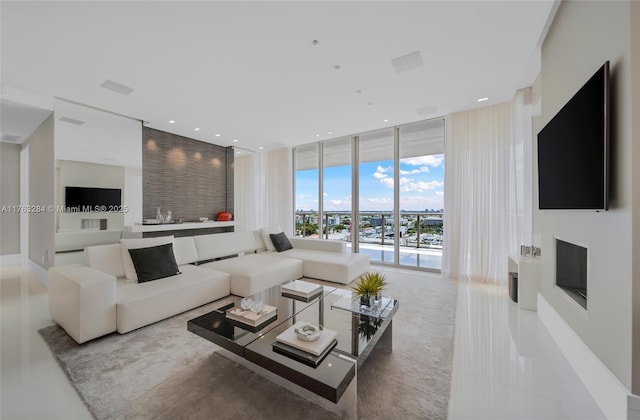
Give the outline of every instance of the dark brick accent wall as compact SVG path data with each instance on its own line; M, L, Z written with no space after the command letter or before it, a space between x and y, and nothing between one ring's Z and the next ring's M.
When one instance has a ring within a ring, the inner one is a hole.
M185 221L197 221L199 217L214 218L217 212L226 210L233 214L233 162L234 156L232 148L220 146L145 127L142 131L143 143L143 219L154 219L159 206L163 215L170 210L173 218Z

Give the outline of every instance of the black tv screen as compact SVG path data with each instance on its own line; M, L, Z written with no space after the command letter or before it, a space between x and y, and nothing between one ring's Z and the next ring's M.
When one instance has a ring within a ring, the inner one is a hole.
M556 238L556 285L563 288L574 291L586 292L587 288L587 274L588 264L587 266L588 257L587 248L564 241Z
M609 62L607 61L584 85L538 134L538 171L539 209L587 209L604 210L608 209L609 133Z
M109 188L100 188L78 187L67 186L65 189L65 206L69 211L82 212L115 211L121 206L121 189Z

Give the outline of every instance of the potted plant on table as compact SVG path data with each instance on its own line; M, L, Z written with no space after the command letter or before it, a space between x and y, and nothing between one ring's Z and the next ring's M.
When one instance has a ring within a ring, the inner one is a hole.
M381 296L381 292L386 285L387 285L385 276L377 272L370 272L360 277L360 278L356 284L352 287L352 291L360 298L360 304L363 306L372 307L377 299L378 301Z

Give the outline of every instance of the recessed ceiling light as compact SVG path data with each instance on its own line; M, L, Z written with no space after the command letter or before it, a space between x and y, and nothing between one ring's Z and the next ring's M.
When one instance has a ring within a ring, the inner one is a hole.
M477 102L483 102L488 100L490 98L486 97L481 98L477 99Z
M332 132L329 131L327 134L330 135L332 135Z
M259 150L263 150L264 148L265 147L261 146L260 145Z
M169 122L170 124L174 124L175 122L175 120L170 120Z
M312 43L312 45L316 46L319 45L319 41L317 40L313 40Z
M357 95L358 94L362 93L362 90L358 89L359 90L356 90Z
M241 152L239 151L235 152L238 154L241 154Z
M317 134L314 136L319 137L320 137L320 134Z
M236 143L238 142L238 139L233 139L233 142Z
M222 135L220 134L215 134L215 137L219 137Z
M383 122L385 122L385 123L389 121L388 119L384 119Z
M194 128L194 131L200 131L200 128Z
M334 66L335 71L336 70L340 70L341 68L341 66L337 64L337 65Z

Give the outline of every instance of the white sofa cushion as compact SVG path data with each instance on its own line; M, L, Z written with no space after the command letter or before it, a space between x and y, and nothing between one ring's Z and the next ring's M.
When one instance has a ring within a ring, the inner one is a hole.
M247 231L243 232L228 232L215 234L199 235L194 237L194 240L199 260L202 261L255 251L263 248L262 244L259 237L259 233L252 231Z
M204 264L198 267L202 267L226 272L230 274L230 292L235 295L245 297L279 284L302 277L303 273L303 264L301 260L280 257L274 254L268 253L261 253L257 254L250 254L234 258L225 259Z
M86 247L84 251L85 257L85 263L87 266L99 271L110 274L118 278L125 277L125 270L123 261L121 244L112 244L108 245L101 245Z
M270 227L259 229L265 246L268 251L275 251L275 247L270 237L270 234L275 234L283 232L280 226L270 226Z
M144 283L134 283L119 279L117 286L117 331L122 334L157 321L161 320L224 297L230 294L229 274L222 272L190 265L180 266L181 274Z
M167 236L152 238L121 239L120 241L122 258L126 278L130 281L137 281L137 276L134 265L128 250L131 249L135 249L151 247L159 245L162 245L173 242L174 237L172 236Z
M343 253L320 251L295 248L276 254L279 256L300 259L303 263L303 273L305 277L323 280L345 284L348 284L369 270L369 256L357 253Z
M199 261L199 259L193 237L176 237L173 241L173 246L174 254L176 261L178 265L190 264Z

